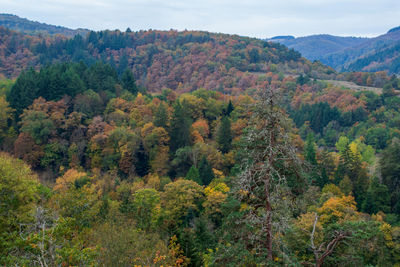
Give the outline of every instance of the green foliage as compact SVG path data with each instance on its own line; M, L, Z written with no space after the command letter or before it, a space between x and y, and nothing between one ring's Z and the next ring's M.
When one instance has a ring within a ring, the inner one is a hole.
M25 163L4 153L0 153L0 215L0 251L2 251L0 258L0 263L3 264L6 256L14 249L16 238L17 238L20 224L25 224L29 223L33 220L32 211L39 198L38 185L37 177Z
M154 189L149 189L141 189L137 191L133 194L133 202L132 202L134 218L136 218L137 222L137 226L141 229L148 230L155 227L158 221L160 214L160 194Z
M306 140L305 145L305 158L310 164L315 165L317 164L316 157L316 147L313 135L311 134L313 133L309 133Z
M127 69L126 69L122 75L121 80L123 88L128 91L134 95L138 94L138 90L135 79L131 71Z
M194 181L199 184L202 185L202 179L200 177L199 170L193 165L189 170L187 174L186 175L185 179Z
M383 151L381 160L380 160L382 179L382 183L387 186L388 191L389 190L392 212L400 214L400 182L399 184L400 175L399 170L400 172L400 143L399 139L395 138L389 146Z
M167 129L168 123L168 115L166 107L164 103L165 102L161 102L156 111L154 118L154 122L153 122L156 127L162 127L165 129Z
M230 120L228 116L223 116L221 120L221 123L218 129L217 136L217 140L219 147L219 148L223 153L227 153L231 150L232 144L232 138L231 125Z
M201 183L198 183L206 186L208 186L215 177L212 167L205 156L203 156L199 164L199 176Z
M185 102L181 103L177 100L174 106L174 111L172 116L170 129L169 132L171 142L170 143L170 150L173 154L180 148L187 146L191 144L190 133L191 120L187 113L185 106Z
M390 211L390 196L388 188L383 184L380 183L378 179L375 176L372 180L366 193L367 194L364 201L362 205L362 210L367 213L371 214L375 214L381 211L387 213L391 212Z

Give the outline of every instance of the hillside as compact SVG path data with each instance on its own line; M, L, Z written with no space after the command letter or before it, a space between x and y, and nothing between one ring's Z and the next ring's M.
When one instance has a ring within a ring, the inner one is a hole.
M291 39L283 38L272 38L269 40L281 43L300 52L305 57L311 60L319 60L323 63L328 65L339 71L387 71L390 73L400 73L399 55L400 37L400 31L398 27L390 30L385 34L372 38L341 37L328 35L316 35Z
M0 14L0 26L13 30L24 33L33 34L38 35L36 34L52 35L59 34L71 37L77 34L85 35L90 31L86 29L71 29L64 27L51 25L44 23L33 21L10 14Z
M101 31L71 38L61 35L29 35L0 27L0 266L171 266L184 267L215 266L396 266L400 260L400 185L399 180L400 160L400 79L385 72L355 72L339 73L317 61L312 63L281 44L233 35L194 31Z
M325 34L315 35L303 37L294 38L281 38L278 36L267 40L281 43L290 48L300 52L303 56L310 60L319 60L328 54L334 53L342 50L346 48L361 44L367 40L367 38L347 37L342 37L329 35Z
M286 73L315 75L327 77L333 73L332 69L319 64L314 64L301 57L299 53L289 49L280 44L267 42L253 38L222 34L194 31L148 31L130 32L111 31L91 32L85 37L78 35L70 39L59 36L53 37L27 36L5 29L0 29L0 73L7 77L14 77L20 73L22 68L31 67L37 68L50 63L70 61L77 62L82 61L90 65L97 61L109 62L111 66L116 68L119 74L127 67L132 70L139 85L145 87L152 92L158 92L165 88L186 92L202 88L218 90L230 93L237 93L250 88L256 88L265 77L260 80L259 76L268 72L282 75Z

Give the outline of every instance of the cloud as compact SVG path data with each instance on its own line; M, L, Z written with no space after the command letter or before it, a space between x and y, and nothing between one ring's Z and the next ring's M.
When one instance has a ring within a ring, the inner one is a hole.
M167 30L172 28L180 30L187 29L212 31L258 37L270 37L275 35L288 34L299 36L322 33L339 35L368 36L381 34L393 27L398 26L400 14L400 1L396 0L228 0L93 0L0 0L2 12L11 13L34 20L74 28L82 27L96 30L109 29L119 29L124 30L128 27L134 30L157 29Z

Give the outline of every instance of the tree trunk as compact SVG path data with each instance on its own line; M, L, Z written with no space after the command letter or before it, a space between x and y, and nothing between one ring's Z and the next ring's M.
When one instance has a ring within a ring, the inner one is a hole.
M272 246L272 209L270 201L269 190L269 179L267 179L266 186L266 204L265 202L267 215L266 221L266 246L268 253L268 258L267 256L268 261L272 261L273 259Z

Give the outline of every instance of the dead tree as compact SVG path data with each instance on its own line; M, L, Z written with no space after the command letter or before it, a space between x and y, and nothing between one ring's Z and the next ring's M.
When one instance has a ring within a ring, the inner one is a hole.
M260 94L260 96L253 108L253 114L249 124L249 129L245 138L243 150L244 154L241 172L237 180L237 194L242 203L246 204L248 208L244 220L258 230L249 234L255 249L261 254L265 254L268 262L272 261L274 257L273 251L282 244L279 237L287 228L291 214L291 191L287 184L286 175L289 170L300 175L301 169L301 162L297 156L295 148L291 145L288 133L290 125L286 115L278 105L278 89L268 88Z
M314 222L310 240L311 242L311 247L313 251L315 260L315 266L318 267L322 266L323 263L326 257L332 254L337 245L343 240L349 237L349 233L342 231L335 231L331 241L329 243L323 242L317 248L314 243L314 239L316 227L316 225L318 221L319 216L316 214Z

